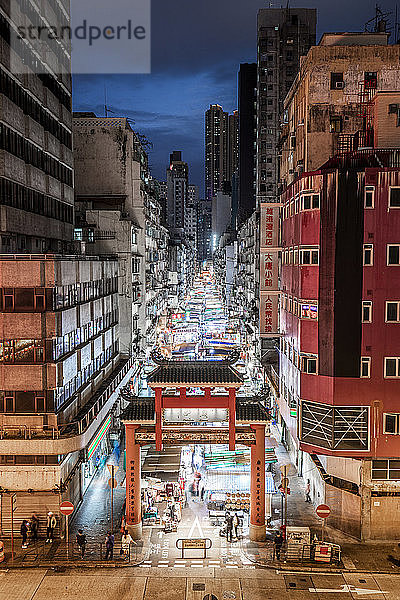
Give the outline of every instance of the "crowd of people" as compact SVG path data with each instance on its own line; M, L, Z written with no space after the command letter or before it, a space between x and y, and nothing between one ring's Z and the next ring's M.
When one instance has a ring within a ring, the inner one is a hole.
M25 550L28 546L28 537L32 543L36 543L39 538L39 532L40 520L36 513L33 513L29 521L24 519L21 524L20 531L22 539L22 543L21 548ZM57 519L53 512L49 511L47 516L46 529L46 543L52 543L54 540L54 534L57 524Z

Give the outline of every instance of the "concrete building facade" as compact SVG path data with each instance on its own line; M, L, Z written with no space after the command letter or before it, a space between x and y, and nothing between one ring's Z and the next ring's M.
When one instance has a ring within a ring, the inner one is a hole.
M0 70L1 86L0 131L0 195L0 249L2 253L26 252L31 253L71 251L73 224L73 178L72 159L70 45L66 40L60 41L56 49L51 40L40 42L43 46L40 59L28 39L10 46L10 31L14 27L12 18L29 26L32 19L41 19L44 14L51 22L58 22L53 3L46 0L42 4L38 13L36 6L32 11L19 7L20 12L10 16L10 3L5 3L1 17L2 32L2 50Z
M149 172L147 155L139 139L126 118L98 118L94 114L81 116L74 116L74 147L76 182L76 204L81 223L74 233L83 239L88 253L98 255L113 253L118 256L121 336L121 347L130 356L135 356L146 351L153 341L158 317L166 309L168 273L168 233L161 223L161 207L156 196L156 185Z

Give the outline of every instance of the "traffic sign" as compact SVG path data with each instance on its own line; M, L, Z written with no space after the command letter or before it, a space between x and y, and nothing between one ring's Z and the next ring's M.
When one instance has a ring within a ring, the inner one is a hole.
M319 517L324 519L330 516L331 510L329 506L324 504L320 504L316 509L316 513Z
M69 516L74 510L74 506L71 502L67 501L64 501L60 506L60 512L64 515Z
M107 464L107 466L109 470L111 476L116 473L119 468L119 466L117 465Z
M108 486L109 484L110 488L116 488L117 486L117 482L115 478L110 478L108 481Z

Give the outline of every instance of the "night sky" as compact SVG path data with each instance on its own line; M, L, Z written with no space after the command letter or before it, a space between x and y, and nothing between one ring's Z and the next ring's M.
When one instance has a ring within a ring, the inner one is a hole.
M146 136L153 146L150 152L150 163L153 176L161 180L165 180L165 171L171 150L182 150L184 159L189 163L191 183L204 187L204 113L210 103L219 103L229 112L237 108L237 71L241 62L253 62L256 58L256 18L258 9L270 6L281 7L281 2L263 2L259 0L152 0L152 73L148 75L80 75L74 77L74 111L93 111L99 115L104 115L104 88L107 88L107 106L114 112L108 116L127 116L133 120L135 129ZM375 0L291 0L290 7L317 7L317 42L324 31L362 31L367 20L374 16ZM395 3L390 0L382 0L379 4L383 11L395 10Z

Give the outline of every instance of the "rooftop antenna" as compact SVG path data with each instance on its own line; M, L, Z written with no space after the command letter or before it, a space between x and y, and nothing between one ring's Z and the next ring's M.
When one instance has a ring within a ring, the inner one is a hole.
M369 20L365 24L365 31L370 33L387 32L387 22L386 18L392 14L391 12L384 13L377 3L375 6L375 16Z

